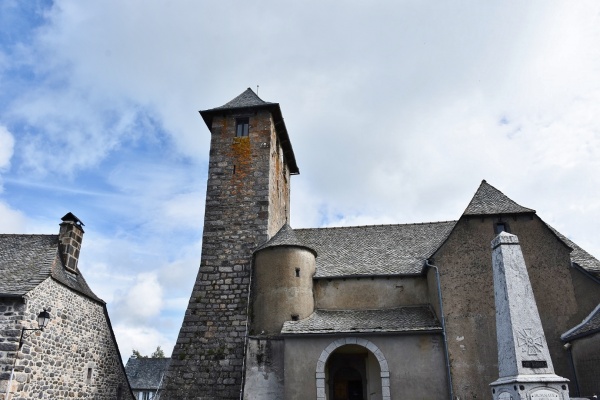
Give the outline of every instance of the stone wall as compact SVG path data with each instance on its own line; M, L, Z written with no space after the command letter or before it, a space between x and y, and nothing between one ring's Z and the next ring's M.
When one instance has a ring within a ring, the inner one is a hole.
M9 381L14 360L15 352L20 334L20 322L23 318L26 308L24 300L20 298L2 298L0 301L0 400L6 392L6 387Z
M315 304L317 309L383 309L411 305L419 305L428 304L429 300L427 282L426 278L421 276L407 277L389 276L391 277L362 277L318 279L314 281Z
M246 356L246 372L244 392L244 400L259 400L284 399L284 341L280 338L249 338Z
M252 254L255 248L277 232L286 220L289 212L289 172L284 165L270 113L264 110L250 113L213 116L201 263L198 274L165 380L164 397L170 399L238 399L241 393L245 342L247 333L248 301L251 273ZM235 137L235 125L237 117L249 117L249 137Z
M122 363L106 317L104 305L89 299L48 278L27 295L28 300L23 320L16 326L18 334L10 341L14 352L18 345L18 335L21 327L30 328L37 328L37 316L45 307L52 317L45 331L25 331L22 349L18 353L11 393L17 393L5 399L33 399L46 398L55 399L78 398L99 400L132 399Z
M579 387L579 395L592 397L590 396L600 394L600 331L595 334L582 338L573 341L571 350L575 369L577 373L577 380Z
M336 352L344 352L343 344L358 346L364 346L369 355L382 360L381 364L367 363L367 372L373 387L368 398L415 400L432 399L439 400L448 399L448 395L443 347L443 337L439 334L403 334L401 335L362 335L358 336L328 335L320 335L313 337L285 337L285 397L279 397L288 400L300 400L322 398L317 390L317 379L321 378L322 391L328 391L328 385L332 382L328 373L330 356ZM317 370L325 372L320 376Z
M495 237L494 226L499 220L497 216L461 218L447 241L433 257L440 271L441 287L445 316L454 393L459 398L487 398L489 394L489 384L498 378L495 310L490 241ZM508 224L511 233L519 238L548 345L557 375L572 379L572 370L569 365L567 356L559 336L580 322L591 310L581 306L580 294L575 294L570 263L570 251L548 228L536 215L521 215L505 217L503 221ZM584 295L594 298L587 303L600 302L600 291L596 290Z
M308 318L314 310L313 277L315 270L315 254L305 248L281 246L263 249L255 255L254 266L254 282L252 298L252 322L250 334L269 335L279 335L285 321L291 321L294 314L298 319Z

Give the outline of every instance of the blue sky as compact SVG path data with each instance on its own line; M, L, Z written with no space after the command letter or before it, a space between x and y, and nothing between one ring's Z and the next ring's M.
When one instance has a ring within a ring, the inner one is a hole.
M600 236L596 225L600 218L600 5L593 1L473 2L382 1L378 2L265 1L258 4L241 1L32 1L5 0L0 3L0 231L4 233L57 233L60 217L70 210L87 225L80 267L94 291L106 301L122 353L126 358L134 347L149 354L158 344L171 353L199 264L209 138L209 132L196 111L222 105L246 89L259 85L260 98L280 103L301 173L292 180L292 227L439 221L458 218L483 178L522 205L532 208L546 221L593 254L600 256Z

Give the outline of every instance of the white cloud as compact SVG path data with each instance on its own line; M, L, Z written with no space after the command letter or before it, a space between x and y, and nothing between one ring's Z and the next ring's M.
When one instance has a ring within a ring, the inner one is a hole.
M14 148L14 138L12 134L8 130L5 126L0 125L0 170L6 168L10 165L10 161L13 154Z
M134 283L126 288L124 291L116 291L114 300L111 305L111 310L118 321L127 322L133 325L146 324L159 315L163 306L163 290L157 278L156 273L150 272L136 274Z
M0 233L12 234L19 233L25 233L26 217L23 213L17 210L13 209L6 204L0 200Z
M113 330L118 338L119 349L124 363L126 363L128 359L132 354L133 349L137 350L143 355L149 355L155 351L158 345L161 347L167 357L169 357L174 344L173 340L165 337L157 328L142 327L129 324L118 324L113 326Z

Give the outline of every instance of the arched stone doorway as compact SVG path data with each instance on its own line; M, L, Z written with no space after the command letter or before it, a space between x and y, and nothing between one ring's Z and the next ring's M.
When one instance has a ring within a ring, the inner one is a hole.
M316 375L317 400L366 400L372 398L372 393L376 391L376 397L385 400L391 400L388 363L380 349L371 342L365 339L349 337L338 339L328 345L321 354L317 362Z

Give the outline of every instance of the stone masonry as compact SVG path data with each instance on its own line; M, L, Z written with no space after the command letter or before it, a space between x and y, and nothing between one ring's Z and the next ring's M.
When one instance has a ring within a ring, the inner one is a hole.
M199 271L172 357L172 362L165 378L163 396L168 399L236 399L240 397L243 377L243 364L248 328L248 307L253 251L277 232L289 217L289 184L290 170L284 156L276 123L284 123L274 119L273 114L279 112L278 104L262 102L250 89L244 93L266 106L252 107L234 107L209 110L200 113L210 113L209 119L203 114L211 131L211 143L201 261ZM249 136L236 137L236 118L249 118Z
M2 349L9 351L10 365L3 361L2 370L3 385L0 399L35 399L44 398L53 399L80 398L104 400L130 399L131 395L114 340L111 334L103 305L96 301L84 297L51 278L48 278L26 295L26 304L15 305L13 312L21 309L20 324L13 325L9 332L5 331L1 343ZM37 328L37 315L45 307L52 317L45 331L25 331L22 349L17 352L21 327L30 328ZM14 377L7 398L6 391L15 354L17 354ZM5 314L11 312L7 307ZM12 393L17 393L14 398Z
M18 329L18 323L22 320L25 313L26 306L22 298L13 298L11 299L5 299L0 306L0 396L0 400L6 391L6 386L9 380L14 360L16 345L19 341L20 329Z

